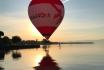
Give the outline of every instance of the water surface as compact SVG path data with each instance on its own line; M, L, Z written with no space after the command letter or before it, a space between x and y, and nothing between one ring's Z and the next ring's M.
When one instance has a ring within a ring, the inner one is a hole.
M52 45L48 46L49 48L48 47L49 52L48 52L50 57L55 60L55 61L62 70L104 70L104 44L98 44L94 43L96 44L69 44L58 46L60 45ZM5 55L4 59L0 60L0 67L3 67L4 69L5 70L35 70L34 67L39 66L39 62L41 62L41 61L46 54L45 49L42 48L42 45L41 48L37 49L26 49L18 50L19 53L21 53L21 57L16 59L17 58L13 58L12 55L13 52L12 51Z

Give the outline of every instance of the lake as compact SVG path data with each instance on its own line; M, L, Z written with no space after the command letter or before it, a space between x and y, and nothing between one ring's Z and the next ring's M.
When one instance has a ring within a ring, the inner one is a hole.
M10 52L6 54L5 55L4 59L0 60L0 67L4 68L4 70L36 70L36 67L40 65L39 63L43 60L43 63L40 63L43 64L44 67L44 64L46 64L47 65L47 68L49 66L48 64L44 63L44 60L46 60L47 61L47 63L52 62L50 63L50 66L52 66L51 63L53 63L53 66L55 67L55 62L57 67L59 67L60 68L60 70L104 70L104 44L96 43L95 44L65 44L65 45L64 44L59 46L59 45L41 46L41 48L38 48L38 49L22 49L22 50L19 50L17 52L21 54L21 57L18 57L18 58L13 58L12 54L13 54L13 51ZM55 61L51 61L51 59ZM14 52L16 52L15 50ZM43 58L45 59L43 60ZM49 70L49 69L46 69ZM58 69L55 69L58 70ZM42 67L40 66L40 67ZM51 70L51 69L50 69Z

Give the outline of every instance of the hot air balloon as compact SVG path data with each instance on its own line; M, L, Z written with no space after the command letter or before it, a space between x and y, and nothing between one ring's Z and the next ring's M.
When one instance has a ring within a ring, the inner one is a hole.
M43 36L48 40L50 37L60 24L64 16L64 7L61 1L59 0L32 0L29 5L28 10L28 14L30 19L32 23Z

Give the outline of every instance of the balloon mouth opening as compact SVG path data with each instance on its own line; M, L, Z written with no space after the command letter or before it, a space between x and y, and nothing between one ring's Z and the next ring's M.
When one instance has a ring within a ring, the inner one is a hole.
M44 39L49 40L50 36L43 36Z

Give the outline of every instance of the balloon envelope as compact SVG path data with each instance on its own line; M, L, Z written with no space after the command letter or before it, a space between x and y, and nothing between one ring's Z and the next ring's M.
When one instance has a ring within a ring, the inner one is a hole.
M29 5L28 10L29 17L30 19L33 24L42 35L47 39L51 38L50 37L56 29L60 24L64 16L64 7L60 0L32 0Z

